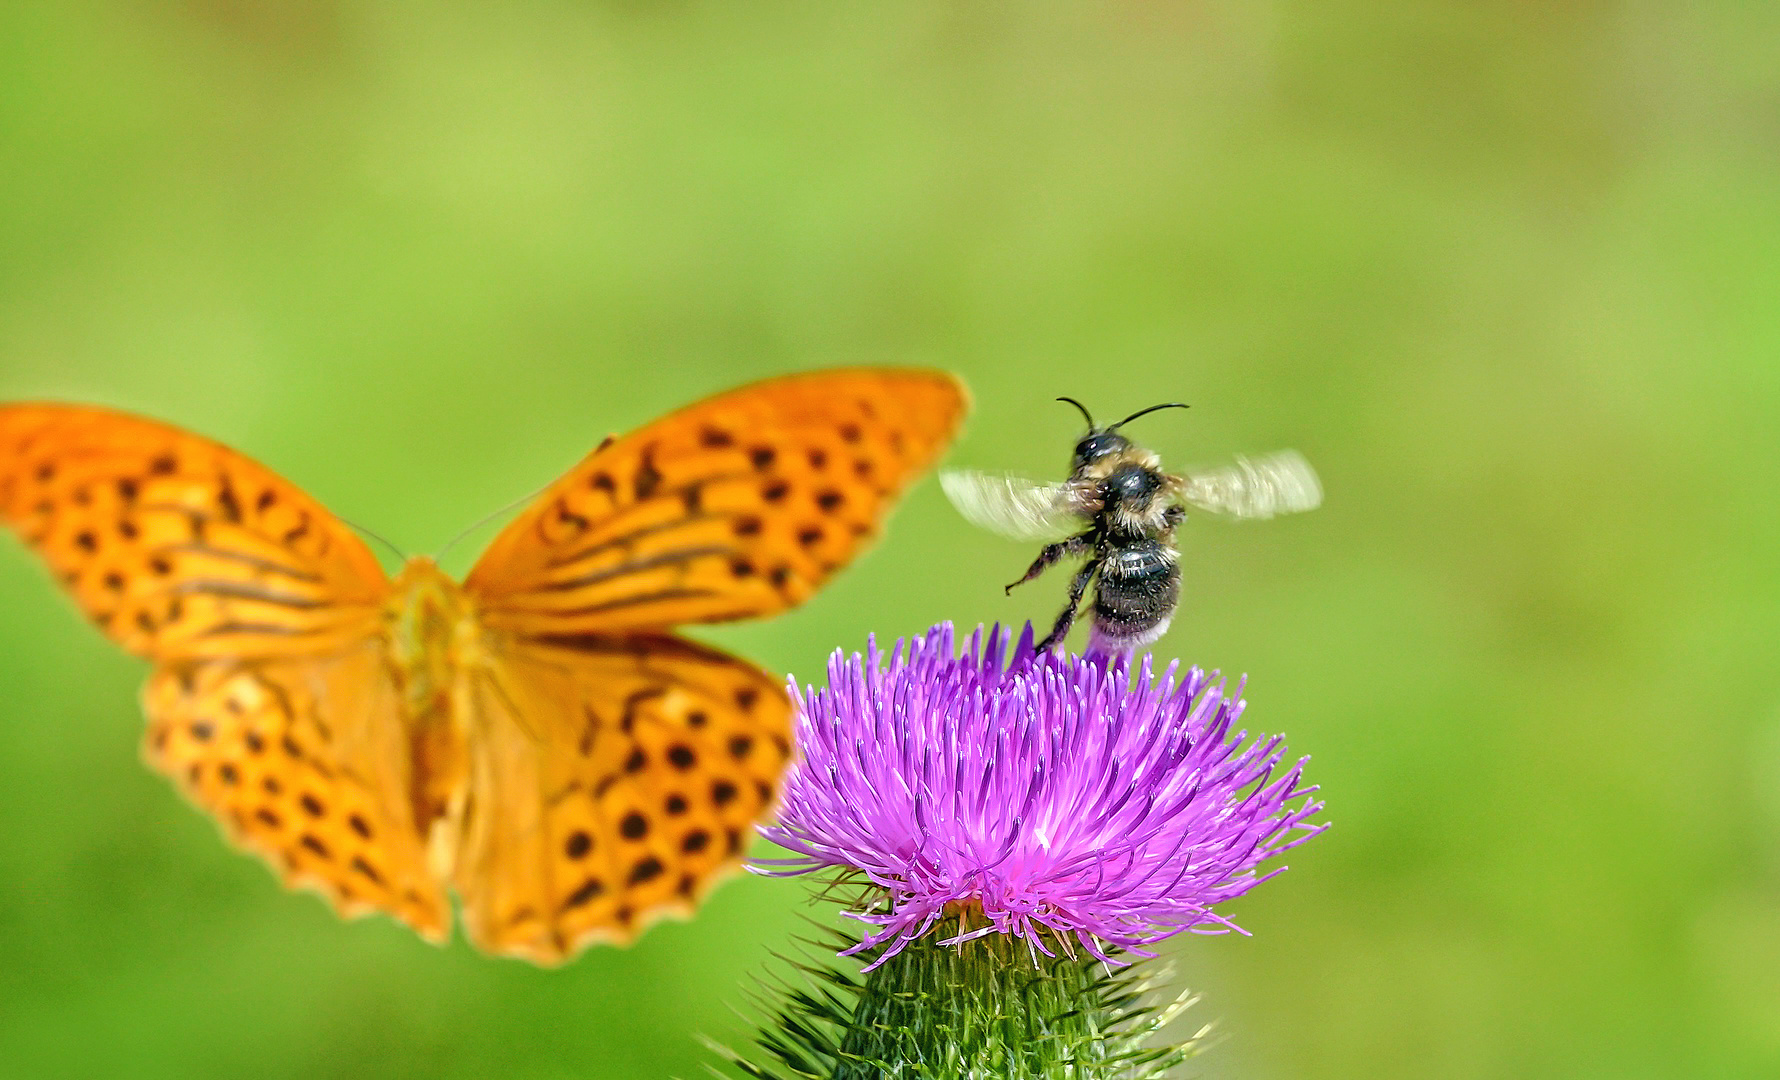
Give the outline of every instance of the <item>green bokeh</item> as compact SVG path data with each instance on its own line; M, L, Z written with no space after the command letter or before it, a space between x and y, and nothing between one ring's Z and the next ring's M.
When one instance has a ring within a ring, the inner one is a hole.
M1186 529L1186 609L1158 651L1250 676L1248 721L1311 753L1336 829L1292 856L1293 870L1231 909L1256 936L1192 939L1169 947L1225 1041L1195 1064L1209 1079L1770 1077L1780 1073L1780 56L1780 8L1757 4L1425 2L750 5L547 2L431 5L313 0L75 1L0 5L0 395L110 402L188 425L263 459L345 516L422 551L546 481L598 440L697 396L771 372L861 362L925 363L962 372L978 402L956 464L1056 473L1077 421L1050 397L1072 393L1109 415L1178 396L1195 408L1145 419L1142 434L1176 464L1294 444L1323 470L1329 504L1301 520ZM747 878L721 889L699 918L551 972L426 944L384 920L341 925L313 898L285 893L137 761L139 665L81 622L21 547L0 541L0 1062L5 1077L578 1078L695 1076L700 1032L732 1039L745 982L808 912L800 886ZM830 649L953 621L1049 617L1062 580L1000 594L1031 553L962 525L929 481L901 509L884 544L797 614L700 635L807 679Z

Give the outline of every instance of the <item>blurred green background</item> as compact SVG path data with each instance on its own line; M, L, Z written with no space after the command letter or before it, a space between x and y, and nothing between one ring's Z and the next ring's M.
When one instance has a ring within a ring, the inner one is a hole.
M107 402L180 422L259 457L348 517L421 552L548 480L602 437L730 384L789 370L865 361L941 365L970 380L978 409L953 463L1058 474L1078 424L1065 393L1110 416L1178 397L1194 409L1147 418L1140 434L1176 465L1292 444L1323 470L1329 502L1317 515L1247 527L1192 522L1184 534L1188 604L1158 651L1251 676L1248 720L1310 754L1336 829L1292 856L1293 870L1230 909L1256 936L1177 941L1169 950L1225 1038L1196 1068L1206 1078L1770 1077L1780 1073L1780 46L1780 7L1734 3L1275 2L774 5L70 0L0 6L0 396ZM553 972L427 945L385 920L340 924L311 896L287 894L137 760L139 665L85 626L19 544L0 541L0 1066L6 1077L690 1077L702 1069L698 1033L736 1038L745 983L808 913L801 885L746 879L722 888L700 917ZM964 526L928 481L903 506L885 543L799 613L700 635L808 679L832 648L952 620L1049 618L1064 581L1000 593L1033 553Z

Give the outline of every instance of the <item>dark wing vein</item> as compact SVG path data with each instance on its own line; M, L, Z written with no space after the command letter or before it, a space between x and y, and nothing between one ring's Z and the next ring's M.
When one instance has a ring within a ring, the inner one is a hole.
M573 608L555 609L541 609L509 608L504 610L518 614L536 614L544 616L573 616L594 614L668 600L703 598L716 595L714 590L702 589L667 588Z
M299 610L314 610L329 607L329 603L310 598L275 592L259 586L232 582L199 579L175 582L168 591L178 595L203 595L226 599L239 599Z
M687 562L696 558L716 555L730 557L740 555L740 550L732 547L706 546L676 549L590 573L568 580L546 582L525 591L532 592L562 592L600 583L662 567Z
M651 536L684 528L688 526L735 516L731 513L718 514L702 512L634 529L630 532L603 540L563 556L551 559L546 565L553 570L563 568L608 550L622 547Z
M150 549L152 554L191 554L236 563L253 569L284 576L307 583L321 584L323 579L317 574L247 553L231 551L196 542L183 542Z

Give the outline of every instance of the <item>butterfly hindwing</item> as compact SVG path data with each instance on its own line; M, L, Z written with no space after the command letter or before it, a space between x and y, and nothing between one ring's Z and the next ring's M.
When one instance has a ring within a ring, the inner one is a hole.
M738 865L756 821L770 807L790 751L790 704L776 680L744 661L676 637L587 636L546 646L517 643L474 685L469 800L459 838L454 879L468 933L481 948L546 963L560 962L595 940L627 941L661 915L688 914L717 877Z
M392 914L435 942L445 939L451 922L446 895L431 870L409 798L411 783L408 754L395 719L396 700L377 649L368 645L332 658L242 662L219 660L180 661L157 669L143 691L148 723L144 752L150 764L170 777L194 803L211 813L236 844L263 857L288 886L318 890L348 917L379 910Z
M97 408L51 405L0 406L0 516L33 546L93 620L130 651L153 657L235 657L330 651L368 636L376 606L387 593L387 578L365 544L316 502L277 475L226 447L156 422Z
M951 376L933 372L854 369L776 378L705 400L602 446L547 490L499 535L465 582L490 626L536 635L643 630L767 615L798 605L873 538L892 504L949 442L967 409L963 387Z

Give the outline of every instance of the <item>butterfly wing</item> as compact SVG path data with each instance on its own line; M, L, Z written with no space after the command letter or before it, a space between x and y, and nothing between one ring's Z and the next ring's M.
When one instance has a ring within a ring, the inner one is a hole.
M0 406L0 517L34 547L91 618L129 651L156 658L275 656L336 651L369 635L389 584L374 556L354 534L315 501L267 469L218 444L156 422L103 409L53 405Z
M1265 519L1284 514L1308 511L1320 505L1322 497L1320 481L1313 467L1297 451L1285 450L1251 459L1238 456L1235 464L1225 467L1190 471L1180 479L1180 499L1201 510L1241 519Z
M609 633L768 615L799 604L862 549L905 488L933 462L955 434L968 405L962 384L944 373L879 369L845 369L766 380L695 404L599 448L548 489L498 536L465 582L488 626L533 635Z
M627 940L658 916L689 911L717 876L737 864L790 756L790 702L776 681L750 664L665 633L672 625L768 615L798 604L863 548L903 490L936 459L961 423L967 400L958 381L940 373L861 369L801 375L762 382L709 399L603 445L547 491L499 535L465 582L490 641L488 665L467 675L471 719L469 800L458 827L454 876L469 934L484 948L547 963L563 960L593 940Z
M96 408L52 405L0 406L0 516L35 548L91 617L120 645L159 662L144 691L147 759L215 818L238 845L265 858L288 884L322 891L344 915L387 910L431 938L444 938L450 912L409 807L410 755L399 719L399 705L376 635L389 584L374 556L354 534L316 502L274 473L226 447L154 421Z
M547 964L561 962L595 941L627 941L660 916L689 913L716 877L738 865L755 821L769 806L790 752L790 706L785 692L769 675L742 661L673 636L650 635L558 637L553 644L513 643L469 683L476 717L469 745L471 803L462 816L454 877L467 932L478 947Z
M960 514L975 525L1011 538L1026 540L1053 540L1082 527L1071 509L1066 484L1043 483L1016 476L992 474L966 470L942 472L940 478L942 489Z
M410 799L409 754L396 720L398 701L378 647L368 644L331 657L244 661L208 659L173 661L154 672L143 693L148 725L144 755L152 766L170 776L192 802L211 813L235 844L264 858L288 886L319 891L347 918L379 910L394 915L431 940L444 941L450 926L450 908L436 876L431 872Z

